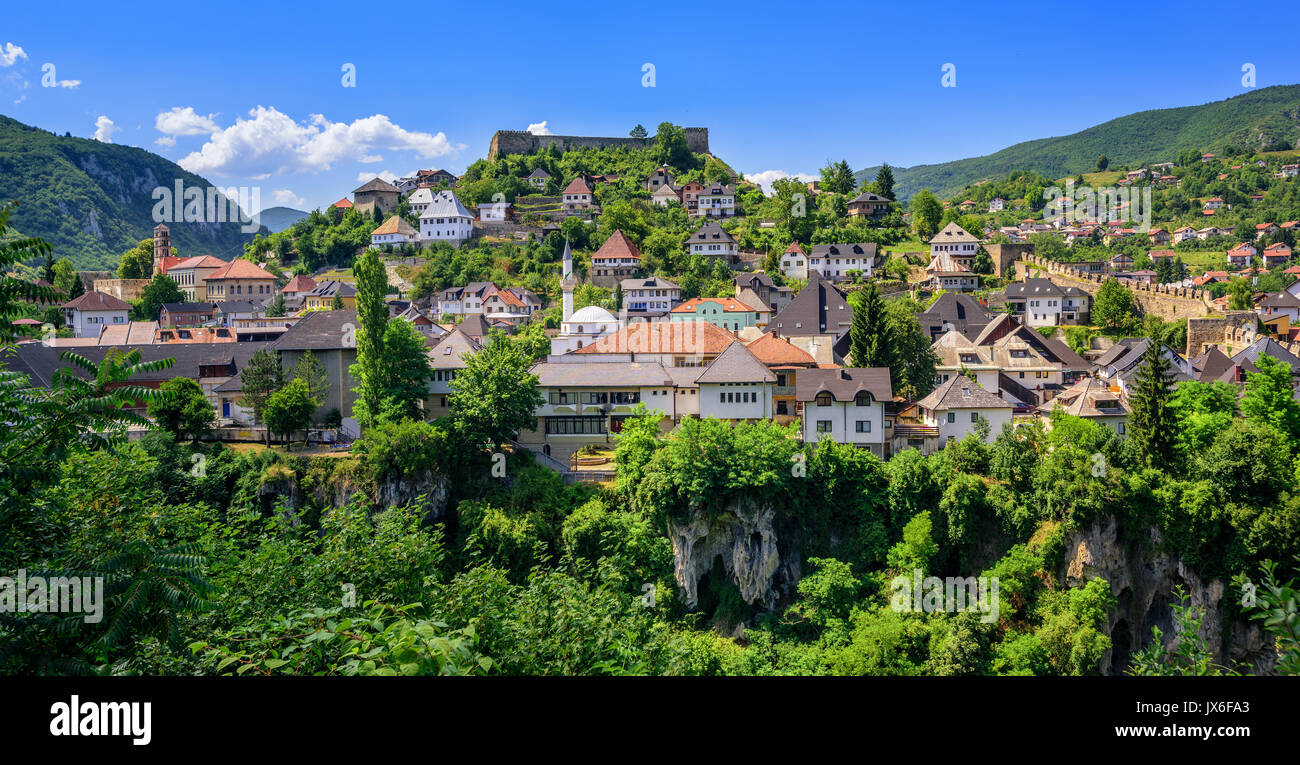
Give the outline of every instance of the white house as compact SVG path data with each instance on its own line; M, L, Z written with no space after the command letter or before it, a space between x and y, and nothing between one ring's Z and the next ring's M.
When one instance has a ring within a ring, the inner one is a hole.
M427 187L417 188L406 198L413 212L419 214L427 210L434 200L434 193L432 189Z
M423 242L445 241L457 244L473 236L473 216L470 212L450 190L442 190L437 193L430 204L420 215L420 237Z
M923 424L938 428L938 446L942 447L952 438L960 439L975 431L979 419L987 420L991 428L987 438L990 443L1000 433L1003 425L1012 423L1013 405L981 387L964 375L957 375L939 387L916 404Z
M830 369L812 368L798 371L796 377L796 400L802 404L803 417L802 432L805 444L813 444L824 438L870 450L878 457L886 457L885 444L889 442L888 421L884 413L884 404L893 398L889 368L858 368Z
M715 221L709 221L700 227L695 233L691 234L688 240L690 255L700 254L712 257L726 257L729 263L737 257L738 247L734 238Z
M806 254L797 242L793 242L781 256L781 267L783 275L791 279L806 280L808 276L808 259Z
M1003 211L1005 208L1005 200L1001 198L994 198L989 203L988 210L990 213Z
M812 246L807 268L818 271L830 281L842 281L850 278L850 272L856 271L861 278L868 278L872 276L877 258L877 245L873 243L851 243L847 244L820 244Z
M697 205L692 214L698 217L720 218L733 217L736 213L735 199L736 191L735 186L715 183L706 184L697 197Z
M398 215L392 215L382 224L371 232L372 245L378 246L387 245L398 245L410 243L417 243L419 239L419 232ZM426 192L428 189L419 189Z
M1005 291L1005 300L1011 314L1022 320L1029 327L1059 326L1065 324L1077 324L1088 319L1090 312L1090 296L1080 288L1058 285L1045 278L1028 278L1023 282L1009 284Z
M509 202L499 202L483 203L478 206L480 221L487 221L504 222L510 218L512 207Z
M646 278L628 278L620 281L623 297L622 309L628 313L645 314L664 314L681 302L681 289L679 285L661 277L654 276Z
M772 418L774 385L777 381L775 374L746 348L744 344L737 340L725 349L696 380L699 390L700 416L731 420L758 420Z
M72 329L76 337L98 338L103 327L109 325L124 325L128 323L128 316L131 305L110 295L92 291L68 302L61 306L68 327Z
M932 259L944 254L967 269L972 268L979 244L979 240L954 222L948 224L933 237L930 241Z

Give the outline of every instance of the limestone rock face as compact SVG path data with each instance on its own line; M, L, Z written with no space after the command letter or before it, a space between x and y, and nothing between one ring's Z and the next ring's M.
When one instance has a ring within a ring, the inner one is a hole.
M406 505L413 505L420 499L418 506L424 514L425 522L441 521L446 512L449 495L449 485L446 476L434 473L425 473L418 475L388 478L378 482L373 502L385 510Z
M1256 625L1240 621L1224 622L1223 606L1227 587L1218 580L1205 581L1178 558L1160 550L1160 533L1152 528L1146 544L1133 545L1120 538L1118 521L1112 516L1094 522L1066 536L1065 559L1060 577L1069 586L1078 586L1095 577L1107 580L1117 600L1116 610L1110 615L1107 631L1112 640L1112 649L1103 657L1101 672L1110 675L1124 674L1133 652L1146 645L1152 637L1152 627L1160 627L1166 647L1173 641L1174 614L1170 604L1175 600L1173 589L1180 585L1189 595L1189 605L1204 610L1201 632L1220 664L1247 662L1259 673L1270 673L1274 662L1269 650L1270 640Z
M701 508L682 524L669 520L668 530L674 553L674 575L687 606L697 607L700 581L710 572L716 559L721 558L724 570L746 603L772 609L780 597L791 592L800 577L798 556L789 552L783 557L779 548L774 509L770 506L738 500L711 519Z

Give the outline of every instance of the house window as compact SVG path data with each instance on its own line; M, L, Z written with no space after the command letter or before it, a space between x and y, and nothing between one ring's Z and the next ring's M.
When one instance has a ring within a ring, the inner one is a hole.
M865 392L861 392L856 395L854 402L855 406L859 407L870 406L872 402L872 398L870 394Z
M947 423L955 423L955 413L950 411L947 415Z
M971 421L972 423L976 423L978 419L978 414L972 411L971 416Z
M856 432L861 433L871 433L871 421L868 420L864 421L860 420L856 422Z
M820 407L827 407L832 405L832 399L831 394L827 393L821 393L816 396L816 404Z
M816 426L816 432L821 433L828 433L832 432L832 421L828 420L818 420Z

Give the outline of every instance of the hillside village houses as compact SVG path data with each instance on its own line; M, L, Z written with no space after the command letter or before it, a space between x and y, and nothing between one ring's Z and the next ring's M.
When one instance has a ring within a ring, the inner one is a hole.
M847 213L850 219L859 218L878 219L886 214L892 201L880 195L870 192L864 192L848 202L847 207Z
M670 320L676 322L686 322L705 321L726 330L738 332L743 328L758 326L758 312L752 307L745 304L734 298L721 297L719 298L694 298L683 302L670 310Z
M1022 320L1028 327L1041 327L1088 323L1091 296L1077 287L1059 286L1045 278L1029 278L1024 281L1010 284L1005 291L1005 300L1011 314Z
M586 177L580 175L570 182L562 192L562 207L566 212L591 210L594 206L594 190Z
M806 280L808 276L808 265L807 256L797 241L791 243L782 255L780 261L783 275L788 279Z
M401 190L392 184L378 177L353 190L353 208L368 215L373 215L376 208L384 215L395 213L401 196Z
M61 306L67 326L73 331L75 338L98 337L104 325L123 324L128 323L128 317L131 306L127 303L112 296L97 292L89 292L65 303Z

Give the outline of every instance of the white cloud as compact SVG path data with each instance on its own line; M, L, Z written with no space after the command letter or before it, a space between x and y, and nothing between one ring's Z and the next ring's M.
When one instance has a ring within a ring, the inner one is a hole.
M331 169L335 163L347 161L373 161L374 150L411 151L423 158L434 158L465 150L465 144L452 144L442 132L435 134L406 130L395 124L385 115L377 114L350 122L331 122L321 114L313 114L307 123L300 123L274 108L259 106L249 111L249 119L238 119L234 125L219 130L198 150L181 159L178 164L190 172L262 179L274 174L323 171Z
M527 132L536 135L554 135L548 127L548 121L541 121L543 122L529 124L527 128Z
M384 180L391 183L400 177L402 177L390 171L385 170L379 172L363 171L357 174L357 183L364 183L369 181L376 177L382 178Z
M170 147L175 145L177 136L210 135L220 132L221 128L215 121L215 113L206 116L196 113L193 107L174 107L168 111L159 113L155 120L155 129L164 134L164 137L157 139L156 143L163 146Z
M758 173L748 173L744 174L745 179L757 184L765 193L771 193L771 184L775 181L782 178L793 178L803 182L817 180L821 176L804 173L792 173L782 170L766 170Z
M307 206L306 200L299 196L289 189L275 189L272 194L273 199L276 204L301 209Z
M0 66L6 67L11 66L21 59L27 59L28 57L24 50L11 42L6 42L0 50Z
M82 81L78 80L60 80L56 82L58 88L74 89L78 88Z
M104 115L100 115L95 122L96 128L92 138L105 143L112 143L112 134L119 130L111 119Z

